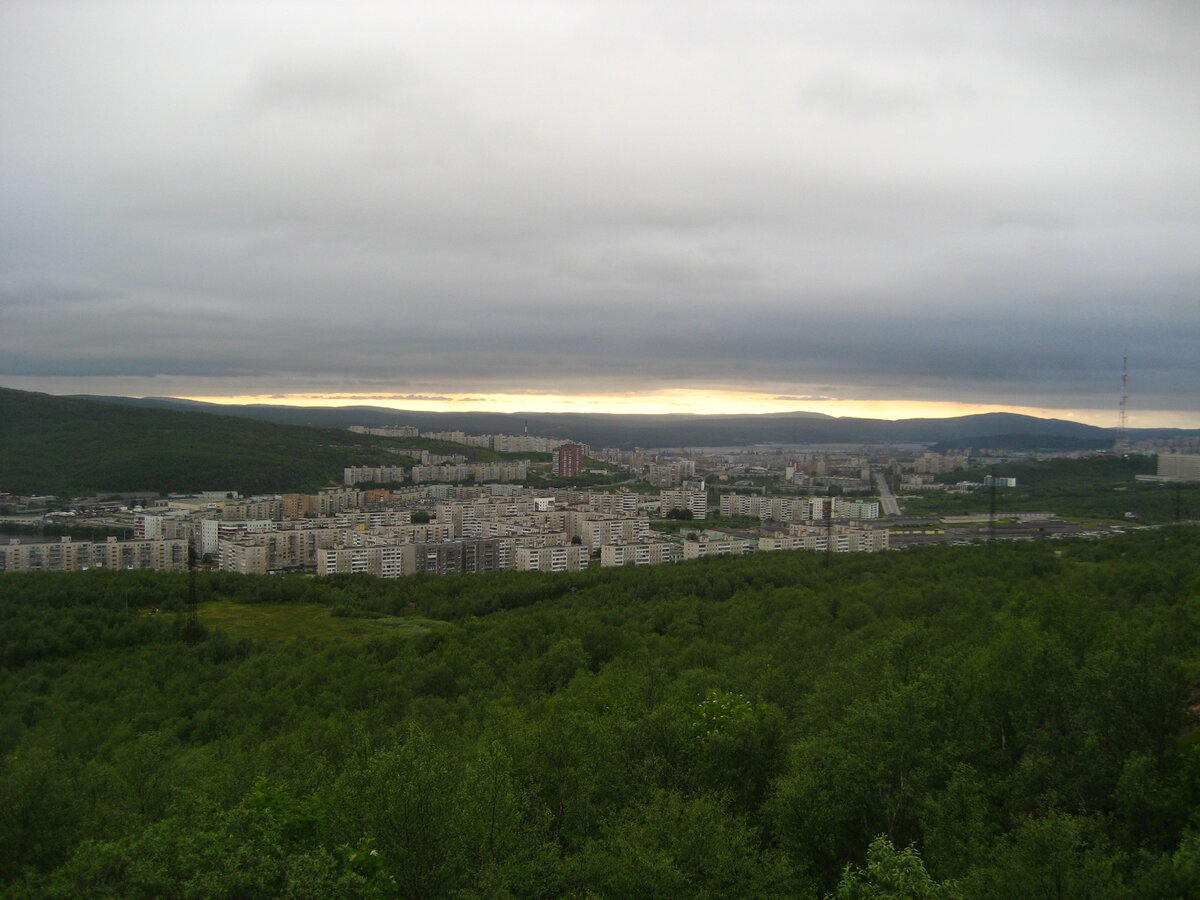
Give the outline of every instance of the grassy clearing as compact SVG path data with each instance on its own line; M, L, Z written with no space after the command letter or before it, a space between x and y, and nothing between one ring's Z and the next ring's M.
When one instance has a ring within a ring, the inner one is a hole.
M258 639L293 640L299 637L352 641L358 641L391 633L419 634L443 626L448 623L417 616L367 618L331 616L331 607L318 604L298 603L241 603L230 600L213 600L199 605L200 621L208 628L221 630L233 638L248 637Z

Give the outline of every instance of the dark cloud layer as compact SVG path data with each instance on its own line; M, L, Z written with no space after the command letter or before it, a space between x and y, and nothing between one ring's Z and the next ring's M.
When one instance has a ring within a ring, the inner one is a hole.
M0 5L2 191L0 199L0 378L219 377L272 392L323 378L329 391L409 398L551 386L561 392L736 386L803 401L824 396L1110 407L1125 354L1133 361L1142 408L1195 410L1200 328L1200 183L1195 169L1198 6L1181 2L861 2L808 10L796 4L445 4L47 3Z

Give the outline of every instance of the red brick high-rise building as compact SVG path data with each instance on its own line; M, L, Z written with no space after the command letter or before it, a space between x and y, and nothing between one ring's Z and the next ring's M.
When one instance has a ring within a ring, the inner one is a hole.
M553 451L553 474L558 477L571 477L578 476L582 469L583 445L568 442L560 446Z

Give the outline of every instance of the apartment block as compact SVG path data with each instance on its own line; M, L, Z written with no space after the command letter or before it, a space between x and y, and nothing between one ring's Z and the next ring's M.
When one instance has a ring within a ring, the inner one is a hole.
M385 483L402 482L407 480L407 470L399 466L387 466L369 467L344 467L343 484L350 486L362 483Z
M412 467L411 474L413 483L462 481L472 478L479 482L490 481L498 482L521 481L528 476L528 464L523 461L446 465L420 465Z
M225 502L221 509L221 518L228 521L251 520L280 520L284 519L283 510L283 502L281 498L250 498L243 500Z
M536 548L528 547L517 547L514 551L516 569L523 571L562 572L569 571L581 571L589 567L590 561L590 552L585 546L568 544L561 546Z
M138 540L120 541L113 537L103 542L86 542L63 538L53 543L22 543L14 539L8 545L0 545L0 571L79 571L91 569L149 569L159 571L181 571L186 569L188 562L188 542L184 540Z
M721 515L755 517L765 520L795 522L833 518L878 518L880 513L879 502L825 497L799 498L767 497L753 495L722 494L720 500Z
M688 560L711 556L740 555L754 551L753 541L743 539L719 539L717 540L685 541L683 545L683 559Z
M996 487L1015 488L1017 485L1017 478L1013 477L994 476L989 474L983 477L983 485L987 487L995 486Z
M362 491L352 488L332 488L320 491L314 495L307 495L306 509L305 514L314 517L327 517L336 515L350 509L362 508L364 503Z
M789 536L765 538L759 540L759 550L783 550L802 549L823 551L827 549L832 538L834 552L879 552L889 549L889 534L887 530L849 525L822 526L818 525L792 525Z
M573 477L579 475L582 469L582 462L584 450L583 445L571 442L566 442L555 448L552 452L552 472L557 477Z
M145 540L186 539L188 530L188 523L184 513L176 511L144 513L134 515L134 538Z
M676 510L686 510L694 520L702 520L708 518L708 499L706 491L686 490L662 490L660 494L660 510L663 517Z
M386 526L409 525L412 520L412 512L409 508L395 510L351 511L344 512L334 517L335 524L341 528L373 528Z
M323 575L345 572L358 572L386 577L396 577L415 574L430 574L441 575L497 571L509 567L508 560L512 550L503 539L464 540L351 547L321 548L316 555L316 572Z
M584 546L590 548L598 548L606 544L627 544L647 542L649 537L649 520L645 517L630 517L608 516L603 514L577 511L569 511L564 516L566 533L570 538L578 537Z
M279 524L270 520L225 521L217 519L204 519L199 522L198 537L198 552L202 555L216 555L219 551L219 541L230 540L246 534L261 533L275 530Z
M1200 481L1200 454L1162 453L1158 455L1157 474L1158 478L1171 481L1190 482Z
M683 550L678 544L663 542L644 543L601 546L600 566L604 567L634 565L655 565L678 561L683 558Z
M349 426L348 430L356 433L390 437L417 437L421 434L419 428L415 426L378 426L374 427L360 426Z
M620 490L616 492L585 492L584 502L588 511L627 517L636 516L638 511L639 495L626 490Z
M220 569L251 574L264 574L277 571L311 569L315 566L318 549L337 547L344 530L334 527L324 528L297 528L237 534L218 540L218 564Z

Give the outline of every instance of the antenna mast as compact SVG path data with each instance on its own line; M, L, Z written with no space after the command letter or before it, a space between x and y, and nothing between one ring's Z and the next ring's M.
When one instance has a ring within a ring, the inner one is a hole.
M1128 386L1128 364L1127 356L1123 357L1121 393L1119 401L1118 434L1114 447L1115 452L1123 454L1127 453L1128 449L1127 418Z

